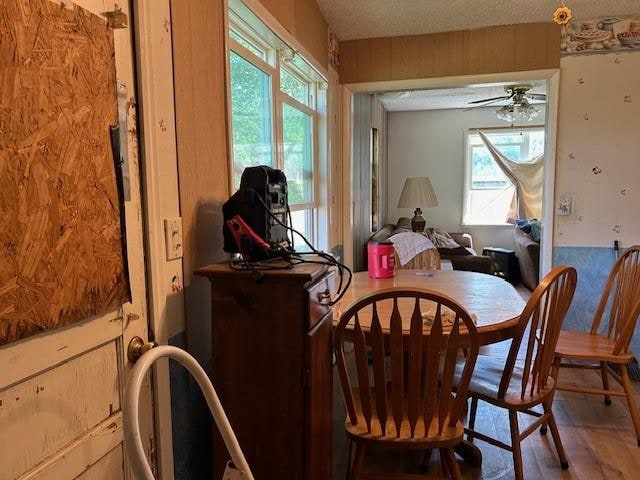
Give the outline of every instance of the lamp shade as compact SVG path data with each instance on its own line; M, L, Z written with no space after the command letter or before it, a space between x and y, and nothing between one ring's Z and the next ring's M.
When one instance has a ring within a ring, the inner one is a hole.
M429 178L427 177L415 177L406 179L398 204L398 208L434 207L438 206L437 198Z

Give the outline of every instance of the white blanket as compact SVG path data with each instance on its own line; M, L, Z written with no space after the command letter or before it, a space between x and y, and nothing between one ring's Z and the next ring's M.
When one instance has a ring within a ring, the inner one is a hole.
M389 239L394 245L394 247L400 261L401 265L405 265L411 261L415 256L427 250L435 248L432 242L425 236L421 234L413 232L403 232L390 236Z

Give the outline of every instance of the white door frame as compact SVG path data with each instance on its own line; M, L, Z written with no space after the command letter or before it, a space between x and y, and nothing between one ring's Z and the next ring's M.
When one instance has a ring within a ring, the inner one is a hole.
M149 324L150 338L162 345L166 345L171 337L184 329L183 267L181 258L167 261L165 245L164 219L180 217L176 142L170 4L169 0L134 0L137 65L137 84L141 118L139 124L141 128L142 186L145 210L145 250L148 281ZM168 360L156 362L153 368L154 409L157 443L157 462L159 479L170 480L174 478L170 382Z
M548 85L545 127L546 137L546 150L544 168L543 207L543 221L540 262L540 278L551 270L553 261L553 244L555 191L556 151L558 119L560 68L551 69L476 75L465 75L435 78L352 83L343 85L343 104L346 111L351 104L353 93L378 92L400 90L466 87L483 84L526 81L533 79L546 80ZM345 194L343 202L343 217L346 227L352 215L353 201L350 189L350 179L345 176ZM350 156L345 158L344 154L351 151L351 125L345 125L345 130L349 128L349 133L344 135L343 157L344 166L349 173L352 160ZM352 242L349 229L345 228L344 239L345 255L348 259L352 252L347 253L347 246Z

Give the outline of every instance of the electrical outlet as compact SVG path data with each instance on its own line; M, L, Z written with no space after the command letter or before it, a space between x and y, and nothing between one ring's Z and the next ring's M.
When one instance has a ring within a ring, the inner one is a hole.
M572 214L573 200L572 196L564 195L560 195L559 199L557 211L557 215L562 216L568 216Z
M182 219L179 217L175 218L164 219L165 235L166 259L171 260L178 259L183 257L183 246L182 223Z

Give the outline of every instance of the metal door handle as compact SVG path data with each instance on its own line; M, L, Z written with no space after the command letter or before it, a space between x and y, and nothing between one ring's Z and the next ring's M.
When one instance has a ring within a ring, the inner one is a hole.
M153 348L157 347L159 345L155 342L145 342L141 337L137 336L130 341L127 350L127 355L130 362L134 363L145 353Z

